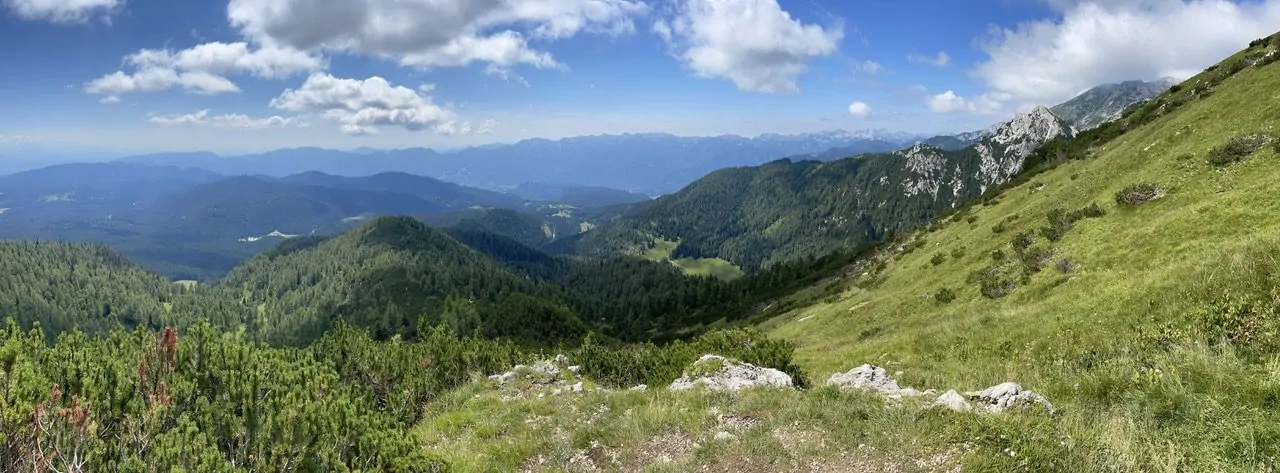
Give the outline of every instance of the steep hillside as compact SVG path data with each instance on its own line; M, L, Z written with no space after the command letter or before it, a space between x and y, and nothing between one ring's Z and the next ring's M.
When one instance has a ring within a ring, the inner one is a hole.
M725 169L707 176L681 191L638 206L605 227L585 234L578 244L579 252L590 255L644 252L657 238L680 242L671 257L722 258L752 272L772 263L825 254L836 249L881 239L885 234L909 229L1012 178L1022 168L1023 160L1042 144L1054 138L1072 136L1072 129L1047 109L1041 107L1008 121L972 146L949 152L922 143L892 154L871 154L829 162L779 160L758 167Z
M1051 111L1073 124L1078 130L1088 130L1120 117L1131 108L1164 92L1177 83L1175 80L1166 78L1154 81L1127 81L1094 87L1068 101L1053 107Z
M984 431L998 432L1001 440L979 445L972 463L990 466L1038 465L1045 471L1270 471L1280 456L1276 400L1280 398L1280 320L1276 316L1280 283L1276 233L1280 228L1280 185L1273 170L1280 161L1280 99L1280 38L1261 41L1127 114L1121 121L1047 148L1059 160L1043 161L1035 169L1047 169L979 205L973 205L925 231L906 236L866 264L874 269L834 284L839 295L791 311L767 324L773 334L797 342L799 363L820 377L866 361L899 370L898 382L912 386L985 386L1011 379L1044 393L1058 408L1059 416L1045 420L1004 419L985 422ZM934 435L961 438L963 433L946 426Z

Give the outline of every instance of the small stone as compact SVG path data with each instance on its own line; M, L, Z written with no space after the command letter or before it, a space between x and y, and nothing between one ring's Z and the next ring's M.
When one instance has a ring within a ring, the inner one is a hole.
M844 373L837 373L832 375L827 382L828 385L836 386L843 390L862 389L876 391L887 397L894 398L900 398L904 396L919 396L925 394L915 389L900 387L895 379L887 374L884 368L868 364L864 364Z
M568 363L568 358L564 355L562 354L558 354L555 358L555 363L559 365L567 365Z
M567 370L571 372L572 373L577 373L581 370L581 366L579 365L571 365L573 366L568 366Z
M738 437L730 432L724 431L719 431L714 435L714 439L718 441L729 441L734 440Z
M1040 405L1051 414L1055 413L1051 403L1043 396L1036 392L1024 389L1016 383L1006 382L975 393L969 393L969 398L981 408L989 412L1003 412L1011 408L1030 409Z
M504 385L507 383L515 380L517 376L514 371L505 372L505 373L489 376L488 379L495 381L500 385Z
M971 404L961 395L956 390L949 390L935 401L934 405L944 407L959 412L966 412L971 410L972 408Z
M584 386L582 382L578 382L570 387L569 389L573 392L578 393L580 393L584 391Z
M647 385L643 384L639 384L629 389L631 391L646 391L647 389Z

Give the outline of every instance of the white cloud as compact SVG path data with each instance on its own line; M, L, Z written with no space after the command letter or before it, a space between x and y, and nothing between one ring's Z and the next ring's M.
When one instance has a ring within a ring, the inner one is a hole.
M120 70L86 83L85 88L88 93L115 95L134 92L151 92L180 87L190 93L209 94L236 92L241 89L225 76L236 74L247 74L266 79L277 79L323 68L326 64L322 57L293 49L276 47L252 47L245 43L230 43L212 42L175 52L170 50L143 49L125 58L124 63L134 70L131 74Z
M172 69L156 68L146 68L131 74L118 71L93 80L85 85L86 92L114 96L126 93L160 91L179 86L190 93L209 95L230 92L236 92L241 90L226 78L201 72L186 72L180 73Z
M470 125L465 122L459 122L453 111L435 104L429 97L407 87L392 85L382 78L376 76L363 80L338 78L326 73L313 73L299 89L288 89L270 102L272 107L284 110L315 113L341 124L341 128L344 133L356 135L378 134L377 126L398 126L411 131L417 131L429 129L441 134L465 133L470 131Z
M943 51L939 51L935 56L928 56L915 53L912 53L907 56L908 61L915 64L920 64L931 65L939 67L945 67L950 63L951 59L947 53Z
M82 23L100 15L105 20L109 21L111 15L124 5L125 0L0 0L5 6L20 18L27 20L42 20L57 23Z
M870 75L878 74L884 71L884 69L882 65L876 62L868 60L854 65L855 70Z
M930 110L937 113L948 113L965 108L966 100L954 93L954 91L949 90L942 93L931 96L927 99L927 104Z
M106 104L111 104L120 103L122 100L117 96L113 95L109 95L99 100L99 103Z
M952 89L939 94L929 96L926 103L930 110L937 113L949 113L959 111L963 111L979 115L992 115L1003 112L1003 104L1009 97L996 93L983 94L970 98L966 98L957 94Z
M843 36L843 29L839 24L826 28L813 24L805 24L793 18L774 0L676 0L677 4L673 16L655 23L653 31L670 45L682 62L700 77L729 79L741 90L769 93L791 93L799 90L795 79L805 71L807 60L835 53Z
M208 122L209 110L205 109L191 114L162 116L159 115L151 116L148 121L154 124L170 125L189 124L200 124Z
M9 134L11 135L0 134L0 143L14 143L23 142L38 141L40 138L33 136L29 135L17 134Z
M860 118L865 117L871 112L871 107L864 102L858 101L854 101L848 107L848 111L850 115Z
M979 45L990 58L976 67L975 75L986 84L990 93L1003 94L1015 102L1052 105L1066 100L1091 86L1133 79L1186 78L1245 47L1249 41L1274 33L1280 22L1280 0L1241 4L1225 0L1134 0L1114 1L1044 0L1062 13L1060 18L1024 23L1009 29L995 28Z
M254 129L284 127L293 125L298 127L303 125L294 117L273 116L260 118L251 117L243 114L227 114L214 116L210 116L210 110L206 109L191 114L175 115L153 115L147 120L153 124L168 125L209 124L217 127Z
M212 122L214 126L238 128L249 128L253 129L285 127L288 126L304 126L295 117L289 117L273 116L260 118L256 118L241 114L229 114L213 117Z
M228 7L229 22L248 38L267 44L278 44L302 50L342 51L390 58L409 66L425 67L466 65L477 62L504 69L523 64L541 68L559 66L551 55L530 46L529 39L549 41L571 37L581 33L617 35L634 31L633 18L647 13L648 7L640 0L240 0L232 0Z

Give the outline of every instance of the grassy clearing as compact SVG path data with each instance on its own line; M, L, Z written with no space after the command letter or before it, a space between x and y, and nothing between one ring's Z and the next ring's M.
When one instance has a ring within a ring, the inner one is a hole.
M879 398L827 388L803 392L791 390L756 390L739 393L673 392L655 388L645 392L626 391L508 399L489 382L479 382L442 398L430 407L432 414L414 433L424 445L461 471L625 471L670 472L699 471L734 472L812 471L850 472L913 471L944 471L961 465L966 457L964 448L981 451L985 446L971 441L969 447L956 447L984 428L985 416L912 408L886 407ZM893 424L895 429L873 428Z
M1000 231L951 222L923 235L924 248L891 260L878 285L848 286L840 296L798 309L766 325L772 334L798 343L798 362L817 379L867 361L905 372L899 381L912 386L962 386L975 389L1011 379L1044 393L1064 412L1060 419L1034 427L1013 422L999 427L1018 440L1053 434L1074 448L1031 450L1024 457L1033 464L1061 460L1080 466L1073 471L1275 471L1280 453L1280 342L1280 304L1280 239L1280 180L1274 179L1280 148L1249 146L1248 159L1214 159L1239 136L1280 135L1280 65L1244 69L1208 95L1104 145L1090 160L1069 162L1002 196L998 204L973 208L980 222L1000 222ZM967 276L991 265L993 251L1014 255L1010 241L1027 231L1057 258L1069 258L1071 271L1033 271L1002 299L985 298ZM1093 204L1103 206L1107 215L1078 222L1055 242L1035 234L1055 209L1068 211ZM1165 195L1137 206L1116 204L1116 194L1134 183L1154 183ZM954 291L954 300L942 305L935 296L944 288ZM936 261L957 248L965 248L964 256Z
M738 266L726 260L719 258L684 258L670 259L671 255L679 244L679 241L672 241L655 238L654 245L642 256L651 261L669 261L687 274L703 276L712 276L724 280L731 280L741 277L745 274Z

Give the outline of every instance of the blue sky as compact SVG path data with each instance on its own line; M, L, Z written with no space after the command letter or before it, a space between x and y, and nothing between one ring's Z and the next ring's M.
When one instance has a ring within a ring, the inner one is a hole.
M957 132L981 128L1036 104L1053 105L1093 85L1121 80L1187 76L1280 26L1280 0L1237 2L1225 0L963 0L228 0L0 0L0 148L17 144L91 147L132 152L208 150L230 153L299 146L392 148L414 146L449 148L530 138L630 132L666 132L684 135L790 133L837 129L883 129L921 133Z

